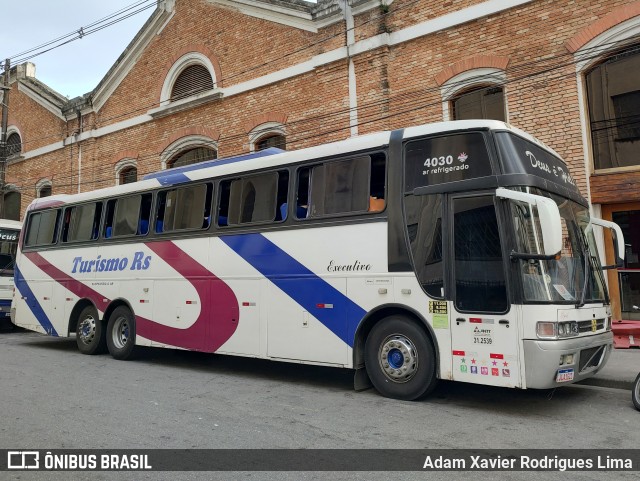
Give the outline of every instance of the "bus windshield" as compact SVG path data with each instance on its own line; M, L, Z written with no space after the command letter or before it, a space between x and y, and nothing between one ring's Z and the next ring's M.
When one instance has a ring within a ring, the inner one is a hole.
M554 260L519 259L525 302L561 302L579 304L586 302L607 302L601 265L598 256L588 208L568 199L533 188L522 188L530 193L552 198L558 206L562 221L563 245L560 257ZM516 243L515 249L518 253L539 255L543 253L541 235L537 210L530 205L518 202L512 202L511 207Z
M0 228L0 277L13 277L14 273L14 266L18 242L19 232L18 230Z

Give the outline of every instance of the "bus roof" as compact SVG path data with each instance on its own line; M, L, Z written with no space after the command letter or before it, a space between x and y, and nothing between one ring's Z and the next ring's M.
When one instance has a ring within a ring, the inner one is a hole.
M22 226L22 222L13 220L5 219L0 219L0 228L21 230Z
M75 194L60 194L44 198L35 199L28 207L26 211L57 206L72 202L82 202L107 197L132 193L214 177L238 174L254 170L288 165L312 159L318 159L387 146L391 135L390 130L354 137L344 140L292 151L283 151L273 148L260 152L207 161L175 169L166 170L146 175L143 179L137 182ZM487 120L463 120L438 122L404 129L403 134L404 139L450 131L475 129L506 130L511 131L537 144L559 157L559 155L536 139L523 131L501 121Z

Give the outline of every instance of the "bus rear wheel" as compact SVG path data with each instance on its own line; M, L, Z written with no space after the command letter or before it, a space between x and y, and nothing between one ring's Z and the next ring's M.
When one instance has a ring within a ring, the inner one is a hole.
M107 345L109 352L115 359L122 360L127 360L132 358L134 354L136 337L135 328L135 318L129 309L123 305L115 309L110 316L107 327Z
M423 328L414 321L405 317L393 316L382 320L375 325L367 338L365 345L365 366L370 379L376 389L383 395L387 397L404 400L414 400L428 395L435 387L437 383L436 370L436 358L433 345Z
M106 338L104 326L104 322L100 320L96 309L92 306L87 306L81 312L79 316L76 328L76 341L79 351L84 354L92 355L102 353L106 351Z

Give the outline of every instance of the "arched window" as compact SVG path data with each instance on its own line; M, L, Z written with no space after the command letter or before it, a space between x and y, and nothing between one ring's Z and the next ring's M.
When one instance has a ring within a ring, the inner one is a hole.
M174 101L194 95L204 91L210 90L214 88L213 80L209 71L204 65L198 64L193 64L186 67L178 76L172 87L171 100Z
M255 150L258 151L273 147L279 148L286 151L286 139L284 135L276 134L269 134L258 139L255 143Z
M637 152L640 147L640 45L635 45L612 54L604 61L586 73L585 80L588 104L591 136L595 169L602 169L633 166L639 164Z
M119 176L119 184L125 184L132 183L137 181L137 167L126 167L120 171Z
M217 151L213 149L205 147L197 147L183 151L167 161L167 168L171 168L180 167L193 164L207 160L217 159Z
M4 218L11 220L20 220L21 202L21 195L19 191L10 190L4 194Z
M273 147L279 148L285 150L286 148L286 133L284 125L281 122L269 121L256 126L249 132L249 139L250 151L253 152L262 150Z
M36 196L39 198L47 197L52 195L52 184L50 180L46 179L41 179L36 185Z
M15 132L10 134L7 138L7 156L9 157L13 155L19 154L22 150L22 144L20 136L18 133Z
M487 119L505 121L504 93L502 87L498 86L486 86L469 90L450 99L452 116L453 120L482 119Z
M506 83L506 74L503 68L481 67L463 71L454 76L447 79L441 85L441 92L443 103L443 120L487 119L507 121L508 115L507 102L503 85ZM509 59L503 59L502 64L506 65Z

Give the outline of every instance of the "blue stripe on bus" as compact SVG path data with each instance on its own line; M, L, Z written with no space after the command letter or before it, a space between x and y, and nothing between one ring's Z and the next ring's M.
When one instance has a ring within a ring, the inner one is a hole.
M189 182L191 179L184 174L180 173L176 173L172 174L168 174L157 178L158 182L163 186L169 186Z
M27 305L43 328L49 335L58 337L58 334L42 307L37 300L33 292L27 283L17 265L14 269L15 277L15 287L25 299Z
M143 180L153 179L157 179L164 185L162 178L178 173L184 174L184 173L205 168L243 161L277 154L285 152L285 150L273 147L256 152L230 157L209 160L192 164L186 166L173 168L169 170L165 170L148 174L143 177Z
M0 307L9 307L11 304L11 300L9 299L0 299Z
M343 341L352 348L355 329L367 312L342 293L308 269L261 234L245 234L224 236L219 238L245 260L329 329ZM328 303L333 308L325 308Z

